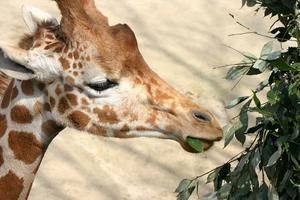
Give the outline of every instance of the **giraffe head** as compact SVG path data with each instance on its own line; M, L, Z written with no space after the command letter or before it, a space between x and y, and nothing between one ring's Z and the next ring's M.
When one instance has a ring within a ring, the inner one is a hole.
M109 25L107 19L96 8L93 0L56 0L62 15L60 24L55 18L44 12L32 7L23 7L23 13L24 19L30 30L31 34L23 38L17 47L1 43L0 47L10 60L19 65L0 66L2 71L16 79L23 80L33 79L46 85L44 91L47 104L47 109L56 122L63 126L70 127L98 135L120 137L137 137L141 136L171 139L178 141L186 151L193 151L186 142L188 137L196 138L202 141L206 150L216 141L222 139L222 131L216 118L206 109L194 103L170 86L148 67L139 50L134 33L126 24Z

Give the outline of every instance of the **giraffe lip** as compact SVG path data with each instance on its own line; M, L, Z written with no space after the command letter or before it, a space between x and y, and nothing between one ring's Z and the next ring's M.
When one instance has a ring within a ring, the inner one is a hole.
M187 137L190 138L202 144L203 147L203 151L205 151L209 149L213 145L214 141L201 138L191 137ZM181 143L182 147L187 151L191 153L200 153L200 152L196 150L186 141L183 143Z

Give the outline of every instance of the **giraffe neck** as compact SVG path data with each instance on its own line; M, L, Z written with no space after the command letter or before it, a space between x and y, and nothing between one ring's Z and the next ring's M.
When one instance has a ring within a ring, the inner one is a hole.
M0 107L0 198L13 200L17 199L22 200L27 199L32 184L37 171L47 147L54 137L61 129L52 119L50 111L42 85L35 81L21 81L13 80L8 87L2 99Z

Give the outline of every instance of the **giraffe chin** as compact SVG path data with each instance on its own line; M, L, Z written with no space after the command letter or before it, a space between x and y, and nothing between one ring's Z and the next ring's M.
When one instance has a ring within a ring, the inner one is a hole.
M203 147L204 151L206 151L210 149L213 145L214 142L212 141L207 140L198 138L198 139L202 144L203 142ZM185 150L190 153L200 153L191 147L190 146L187 142L183 142L181 143L180 143L184 150Z

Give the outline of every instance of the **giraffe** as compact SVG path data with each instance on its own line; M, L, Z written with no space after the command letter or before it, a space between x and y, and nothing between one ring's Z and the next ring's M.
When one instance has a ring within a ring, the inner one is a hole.
M138 48L137 41L133 32L127 24L119 24L110 26L106 17L97 9L93 0L55 0L61 12L62 16L60 23L49 14L36 8L29 6L23 6L23 18L31 33L19 39L18 46L1 42L0 91L2 98L0 106L0 199L13 200L17 199L21 200L27 199L36 173L48 146L56 135L67 126L91 134L108 137L128 138L135 137L154 137L175 140L188 152L195 152L187 143L188 136L200 140L204 145L205 150L209 149L215 141L219 141L222 137L222 132L217 119L206 109L196 104L170 86L155 73L145 62Z

